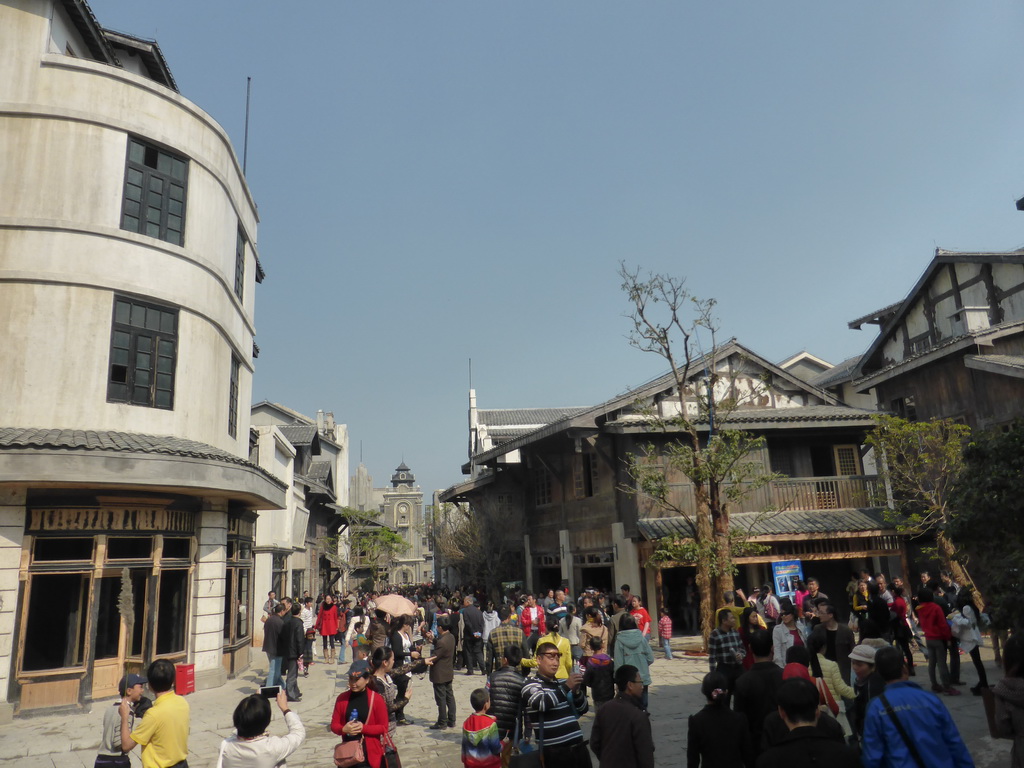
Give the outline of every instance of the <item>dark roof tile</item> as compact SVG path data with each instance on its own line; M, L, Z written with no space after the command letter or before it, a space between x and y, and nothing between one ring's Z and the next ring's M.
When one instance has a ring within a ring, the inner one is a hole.
M751 536L773 535L824 534L853 533L876 530L894 530L894 526L885 521L883 508L861 508L859 509L811 511L785 511L774 513L743 512L731 515L730 522L732 529L742 531ZM638 523L641 534L649 541L669 536L693 537L692 523L681 517L642 519Z
M567 407L563 408L500 409L481 409L477 411L479 423L489 426L517 427L538 427L586 411L586 407Z
M244 458L207 444L174 436L163 436L113 431L0 427L0 451L13 450L67 450L106 451L163 455L198 458L242 466L256 471L280 485L284 485L279 479Z

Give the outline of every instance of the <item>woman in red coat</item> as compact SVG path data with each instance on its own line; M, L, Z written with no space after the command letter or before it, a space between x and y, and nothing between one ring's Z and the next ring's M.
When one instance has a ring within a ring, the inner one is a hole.
M952 634L943 609L935 602L932 590L923 587L918 594L918 605L916 611L918 622L925 635L928 652L928 667L933 692L959 696L959 691L951 687L946 659ZM939 678L936 678L936 666L938 666Z
M338 606L333 601L331 594L326 594L320 608L314 627L322 637L324 658L326 663L333 663L335 659L335 637L338 631ZM330 648L328 652L328 643Z
M367 687L371 674L371 669L367 660L357 660L350 666L348 674L348 691L339 695L336 701L331 723L331 731L342 736L343 742L354 741L363 738L363 747L366 761L363 765L372 768L381 768L385 756L381 738L388 730L388 714L386 704L383 697Z

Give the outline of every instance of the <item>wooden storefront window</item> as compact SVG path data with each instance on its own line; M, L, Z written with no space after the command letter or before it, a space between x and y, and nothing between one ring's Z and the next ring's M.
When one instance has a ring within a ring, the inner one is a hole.
M29 580L29 593L25 615L25 627L21 666L24 671L39 671L83 667L86 657L88 608L91 579L89 573L41 573L32 575Z

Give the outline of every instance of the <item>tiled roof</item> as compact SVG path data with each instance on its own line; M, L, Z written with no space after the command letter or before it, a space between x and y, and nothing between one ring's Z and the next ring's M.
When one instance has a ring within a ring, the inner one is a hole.
M995 354L991 355L981 354L977 355L968 355L964 357L965 366L972 369L986 371L1018 378L1024 378L1024 357L1019 356Z
M875 380L898 369L906 367L929 358L938 358L943 351L954 352L966 347L975 346L975 340L990 337L998 337L1024 328L1024 320L1018 320L994 325L968 333L945 339L933 346L914 353L878 369L867 372L855 381L855 386L863 386L864 382Z
M0 451L43 449L95 451L154 454L205 459L241 466L257 471L278 485L283 485L280 480L248 460L207 444L178 437L111 431L46 429L0 427Z
M737 513L730 516L730 527L752 536L775 535L823 534L855 533L878 530L894 530L893 526L886 522L882 508L863 508L859 509L812 511L786 511L770 514L751 512ZM641 519L638 526L642 535L649 540L672 536L693 537L692 523L681 517Z
M480 463L485 463L535 441L544 439L573 426L593 428L600 417L631 406L637 399L654 396L660 392L669 390L675 386L675 376L671 373L667 373L652 380L638 388L629 390L593 407L578 409L564 409L567 414L552 422L538 426L523 434L518 435L476 455L475 460ZM785 381L828 402L839 403L839 399L827 391L817 389L802 379L782 369L748 349L732 338L710 353L692 362L689 375L690 380L700 375L703 368L736 355L760 367L781 381Z
M740 425L748 427L755 425L814 423L852 423L869 424L876 412L847 406L816 405L787 408L773 408L739 409L730 414L727 419L718 418L718 423L733 426ZM647 424L648 418L639 414L628 414L614 421L607 422L606 426ZM693 422L698 425L709 423L705 418Z
M306 486L309 492L321 494L333 500L337 498L333 489L325 484L326 478L322 479L315 478L308 475L304 475L296 473L295 478L298 482Z
M317 428L315 424L307 425L288 425L278 426L278 428L287 440L295 446L308 445L312 443L317 434Z
M815 386L823 389L852 379L854 373L857 365L861 359L861 355L856 355L845 360L837 364L832 368L808 379L809 383Z
M586 407L568 407L562 408L506 409L492 409L488 410L480 409L477 412L479 423L489 426L522 427L538 427L586 411Z
M845 406L819 405L785 408L738 409L732 412L724 422L730 424L744 424L768 422L774 423L860 421L871 418L875 412Z
M972 360L983 361L1010 368L1019 369L1024 369L1024 356L998 355L980 355L970 356Z
M884 324L885 321L895 313L903 302L899 301L875 311L848 322L848 327L851 329L859 330L863 324L871 322Z
M314 480L325 481L329 478L333 468L332 462L328 461L315 461L311 463L308 473L306 476Z

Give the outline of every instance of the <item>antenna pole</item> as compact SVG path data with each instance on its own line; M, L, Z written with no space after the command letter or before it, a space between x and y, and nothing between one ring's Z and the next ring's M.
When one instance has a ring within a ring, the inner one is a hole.
M243 175L246 175L247 163L248 134L249 130L250 103L251 91L251 76L247 78L247 85L246 102L243 147Z

